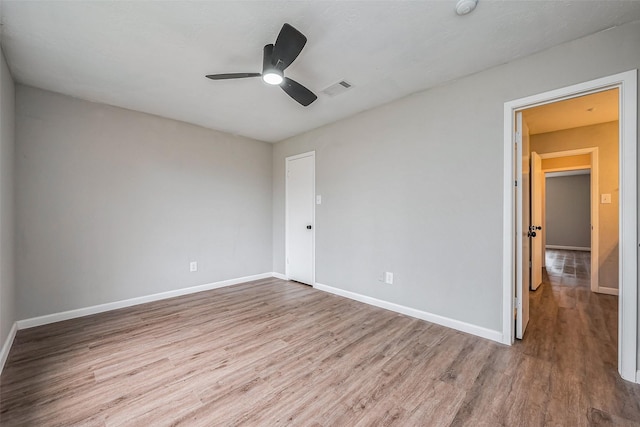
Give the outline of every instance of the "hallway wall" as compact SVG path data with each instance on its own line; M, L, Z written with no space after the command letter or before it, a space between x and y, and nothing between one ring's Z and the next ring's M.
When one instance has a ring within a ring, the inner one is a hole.
M591 248L591 222L590 173L578 175L547 177L545 187L545 204L546 245L582 248Z
M618 265L619 201L618 162L619 149L618 144L619 134L618 121L612 122L541 134L531 135L531 150L541 154L591 147L598 147L599 157L598 182L600 194L611 194L611 204L599 204L599 277L599 287L618 288ZM557 160L555 164L557 168L559 164ZM549 165L543 163L543 168Z

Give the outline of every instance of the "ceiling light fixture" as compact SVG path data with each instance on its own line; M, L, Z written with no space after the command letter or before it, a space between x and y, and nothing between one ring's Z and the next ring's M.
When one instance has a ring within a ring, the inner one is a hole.
M476 8L478 0L459 0L456 5L456 13L461 16L466 15L470 13Z
M262 77L263 81L269 85L280 86L284 92L304 107L308 106L316 100L317 96L307 88L289 77L285 78L283 72L298 56L307 42L307 38L299 31L289 24L285 23L277 37L275 44L268 44L263 47L263 73L257 73L253 72L247 73L227 73L206 75L206 78L213 80L220 80Z
M263 81L271 85L278 85L282 83L283 81L283 73L279 70L275 69L271 69L269 70L265 70L262 75Z

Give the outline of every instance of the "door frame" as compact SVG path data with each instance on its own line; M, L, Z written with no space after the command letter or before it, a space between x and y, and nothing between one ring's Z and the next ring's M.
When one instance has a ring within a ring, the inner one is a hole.
M516 271L523 271L527 268L527 275L520 274L520 281L514 281L514 288L515 338L522 339L530 318L529 307L529 292L531 285L531 246L529 232L525 238L525 227L529 228L531 224L531 194L530 190L531 180L530 166L531 162L531 156L529 130L522 111L518 111L513 113L515 126L513 135L514 151L516 162L515 176L519 185L515 185L514 190L517 206L514 206L515 210L516 226L513 230L514 234L513 239L515 245L514 254L519 255L515 259L515 265ZM522 196L525 191L528 195L528 199ZM524 185L525 180L530 188ZM526 209L524 208L526 200Z
M515 249L516 211L515 179L514 130L515 113L520 110L615 88L619 88L619 172L620 194L619 231L619 279L618 348L618 371L623 379L636 382L640 381L640 375L637 371L638 251L637 162L637 69L510 101L504 103L504 136L503 229L503 302L502 306L503 328L503 343L510 345L514 342L515 323L513 319L516 276L516 253Z
M316 195L316 171L315 150L291 156L285 157L285 242L285 279L289 281L289 247L288 238L290 233L289 228L288 199L289 201L289 177L287 173L289 162L307 157L312 157L313 161L313 199L312 203L313 207L312 212L312 274L311 273L312 281L311 286L315 286L316 259L315 254L315 245L316 223L315 219L316 213L316 205L315 201Z
M618 292L613 293L610 287L601 292L599 285L599 201L599 180L599 152L598 147L590 147L563 151L539 154L542 159L558 158L589 154L590 156L590 163L588 167L590 171L590 221L592 226L591 235L591 263L590 288L592 292L618 295ZM543 170L543 174L550 172L577 170L587 169L584 166L568 166L570 167L555 168L552 170ZM543 191L546 197L546 184Z

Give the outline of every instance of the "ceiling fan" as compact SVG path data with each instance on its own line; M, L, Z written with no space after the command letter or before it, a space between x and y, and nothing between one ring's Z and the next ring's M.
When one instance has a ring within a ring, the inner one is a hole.
M214 80L222 80L255 77L261 76L263 81L271 85L278 85L291 97L303 106L308 106L317 99L316 95L308 89L299 83L287 77L284 77L283 71L295 60L302 50L306 43L307 39L304 35L288 23L285 23L282 28L276 40L275 44L268 44L264 46L263 53L263 68L262 73L239 73L217 74L206 75L207 78Z

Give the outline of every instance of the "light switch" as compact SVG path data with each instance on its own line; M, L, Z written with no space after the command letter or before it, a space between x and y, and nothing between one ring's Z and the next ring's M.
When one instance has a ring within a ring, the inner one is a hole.
M601 194L601 204L611 204L611 194Z
M321 205L322 201L322 196L320 195L316 195L316 203L317 205Z

